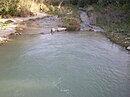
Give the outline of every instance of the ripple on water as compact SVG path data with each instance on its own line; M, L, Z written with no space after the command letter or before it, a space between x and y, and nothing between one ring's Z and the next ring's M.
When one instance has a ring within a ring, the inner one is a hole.
M82 32L80 33L56 33L53 35L49 34L45 35L28 37L24 36L19 36L15 42L11 44L0 47L0 97L44 97L42 96L49 97L129 97L130 93L129 91L130 89L130 55L119 46L113 44L101 35L99 33L87 32Z

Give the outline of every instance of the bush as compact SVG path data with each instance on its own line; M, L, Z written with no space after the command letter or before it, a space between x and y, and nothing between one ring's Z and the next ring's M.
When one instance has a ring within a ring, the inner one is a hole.
M7 17L7 15L16 16L25 16L32 15L32 13L38 13L40 11L40 7L39 9L41 3L43 3L43 0L0 0L0 15L3 17ZM46 6L43 6L44 10L46 10L46 7L45 9Z
M42 10L45 12L49 11L49 8L44 4L42 4Z
M12 15L12 16L17 14L17 5L18 1L16 0L3 0L0 4L0 13L2 16L3 18L3 16L8 14Z
M72 18L68 18L70 17L66 18L63 18L63 25L66 29L67 27L67 31L79 31L80 29L80 24L76 19Z

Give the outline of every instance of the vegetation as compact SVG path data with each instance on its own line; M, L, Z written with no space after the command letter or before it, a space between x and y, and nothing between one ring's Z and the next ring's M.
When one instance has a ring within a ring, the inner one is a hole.
M111 5L104 7L105 6L94 5L97 16L96 15L97 19L97 25L104 28L107 31L104 33L102 33L106 36L112 41L116 43L125 47L129 46L130 44L130 12L128 4L122 5L116 5L116 6L112 4Z
M36 2L33 0L34 1L30 0L1 0L0 3L0 14L1 16L7 18L5 17L14 16L27 16L32 14L32 12L36 12L39 11L39 7L37 6L39 6L39 2Z
M56 12L57 14L57 8L52 7L54 6L58 6L59 8L59 5L71 5L69 4L80 6L78 7L83 7L89 5L96 4L104 7L111 4L114 5L118 6L123 5L123 6L125 5L129 7L130 3L130 0L0 0L0 14L2 17L7 16L7 17L14 16L25 16L34 14L38 12L39 12L40 6L42 4L43 11L47 12L47 11L51 12L55 13ZM50 8L50 11L49 10Z
M80 19L79 12L78 14L76 10L75 12L70 13L72 14L67 14L63 16L65 17L61 17L61 18L63 22L63 26L66 28L67 28L68 31L79 31L80 29Z
M89 5L93 6L96 13L96 25L103 27L106 31L105 35L111 39L112 41L116 41L118 43L120 40L121 45L126 46L130 45L130 0L0 0L0 18L6 18L14 16L23 16L21 17L27 16L34 15L40 12L40 6L42 6L42 11L46 12L47 13L60 16L63 22L63 26L66 27L67 27L67 29L71 31L76 30L76 31L80 29L80 25L79 14L74 11L76 8L77 7L81 7L88 8ZM1 23L0 25L2 26L6 26L6 24ZM71 11L71 15L66 13L70 13ZM76 6L76 7L73 7L73 5ZM118 38L119 36L120 38L120 39Z
M1 28L5 26L8 26L10 24L6 23L1 23L0 21L0 26Z

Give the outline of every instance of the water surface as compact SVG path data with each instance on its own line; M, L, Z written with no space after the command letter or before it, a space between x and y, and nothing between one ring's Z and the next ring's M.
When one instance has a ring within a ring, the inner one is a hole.
M14 41L4 45L0 47L0 97L130 97L130 55L124 49L117 45L113 44L100 34L93 32L85 32L69 33L56 33L52 35L51 34L41 35L24 35L16 37Z

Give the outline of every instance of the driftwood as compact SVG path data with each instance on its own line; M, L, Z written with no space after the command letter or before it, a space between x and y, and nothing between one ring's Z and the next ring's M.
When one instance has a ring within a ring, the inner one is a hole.
M51 28L51 34L55 33L56 32L66 31L66 28L61 27L59 28L55 29L57 28Z
M65 31L67 29L65 28L59 28L58 27L57 32Z
M61 9L61 4L62 6L63 1L61 1L58 6L58 9Z

